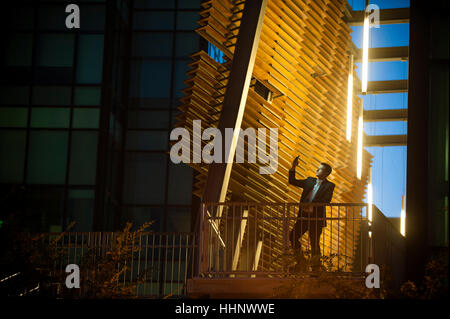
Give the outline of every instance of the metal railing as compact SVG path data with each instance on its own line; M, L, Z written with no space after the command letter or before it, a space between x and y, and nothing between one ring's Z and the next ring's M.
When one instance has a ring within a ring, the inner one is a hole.
M128 245L132 245L135 250L125 262L129 269L120 274L119 281L124 284L137 284L135 292L138 297L173 297L185 295L184 289L188 276L193 272L193 261L195 257L196 245L196 237L194 233L158 233L150 232L139 235ZM81 272L83 272L83 259L89 254L90 258L94 258L94 264L111 251L116 243L117 233L109 232L68 232L63 234L54 246L60 257L53 267L55 273L62 274L61 278L65 278L65 267L69 264L78 264ZM82 297L87 293L81 281L77 294ZM62 234L46 234L45 240L50 242ZM56 284L65 285L64 281ZM101 272L102 268L95 271Z
M371 239L368 231L367 204L362 203L344 204L323 204L313 203L309 204L287 203L203 203L202 208L197 275L213 277L248 277L263 276L276 277L317 270L334 271L357 274L362 274L367 264L371 263L372 257Z

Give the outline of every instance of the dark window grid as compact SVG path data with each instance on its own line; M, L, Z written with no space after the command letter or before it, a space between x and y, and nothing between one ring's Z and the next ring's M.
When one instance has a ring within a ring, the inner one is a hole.
M192 33L194 30L181 29L177 30L171 29L133 29L133 32L140 33L180 33ZM199 26L200 28L200 25Z
M129 108L128 106L128 111L142 111L151 112L164 111L168 111L169 108L152 108L146 107L148 108L142 107L130 106ZM10 107L12 106L7 106Z
M24 165L23 175L23 179L22 184L26 186L26 181L28 173L28 161L30 141L31 126L31 122L32 102L34 86L30 85L29 91L28 104L27 124L26 131L27 129L26 137ZM34 17L33 28L32 59L30 77L28 82L31 83L34 78L35 72L36 59L37 43L38 36L37 29L38 23L37 18L38 12L37 7L38 9L38 3L34 2L33 5L33 19Z
M50 189L57 188L63 188L67 185L65 184L30 184L25 187L28 189L41 189L46 188ZM75 186L68 186L67 188L70 190L95 190L92 185L87 185L79 184ZM6 184L2 183L1 185L9 185L11 184Z
M167 206L167 208L191 208L192 205L182 204L177 205L177 204L164 205L156 204L125 204L125 203L120 206L127 208L140 208L138 207L147 208L165 208L163 207Z
M47 128L41 127L43 128L35 127L37 128L31 127L26 127L28 128L20 127L0 127L0 131L3 130L12 130L41 131L60 131L67 132L70 130L67 128ZM71 131L80 132L80 131L91 132L98 132L98 129L94 128L72 128Z
M147 131L164 132L168 132L171 130L167 128L128 128L128 131L134 131L132 132L141 131Z
M78 52L79 34L75 34L74 45L73 64L72 81L70 102L70 113L69 124L68 145L66 163L66 167L65 186L64 191L63 226L64 230L67 226L67 209L68 197L69 189L68 188L70 172L70 164L72 144L72 139L73 129L72 131L73 123L73 115L74 99L75 91L76 73L78 56Z
M169 55L167 56L153 56L149 57L139 56L134 56L129 59L134 62L145 61L167 61L168 59L169 58L176 62L181 62L179 61L186 62L184 61L191 62L192 62L192 58L183 56L173 57L173 55Z
M201 8L196 9L194 8L150 8L133 8L133 14L137 12L181 12L189 12L198 13Z
M128 149L123 151L125 152L123 153L159 153L159 154L163 153L169 155L170 151L168 150L138 150L140 149L134 150Z

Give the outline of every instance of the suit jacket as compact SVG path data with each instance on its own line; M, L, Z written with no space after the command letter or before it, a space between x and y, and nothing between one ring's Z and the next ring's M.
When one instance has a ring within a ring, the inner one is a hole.
M295 170L289 170L289 184L291 184L303 188L303 191L301 196L300 203L306 203L308 195L313 190L315 183L316 185L317 178L309 177L305 179L295 179ZM312 201L314 203L330 203L333 195L335 184L326 179L322 181L322 182L315 196ZM299 216L304 217L323 218L322 227L326 227L326 219L325 221L326 214L325 207L315 207L314 211L311 215L308 213L303 211L300 206L299 212Z

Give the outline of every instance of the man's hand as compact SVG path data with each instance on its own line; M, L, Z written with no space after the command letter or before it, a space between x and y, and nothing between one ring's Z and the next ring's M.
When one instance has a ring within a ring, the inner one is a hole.
M298 165L299 157L298 155L294 160L292 164L292 168L290 169L295 169Z

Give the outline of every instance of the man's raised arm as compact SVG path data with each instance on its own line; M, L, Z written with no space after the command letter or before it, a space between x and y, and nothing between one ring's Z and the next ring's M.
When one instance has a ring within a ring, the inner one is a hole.
M302 188L306 185L305 184L306 179L302 179L300 180L295 178L295 169L298 165L298 161L299 157L298 155L294 160L291 168L289 171L289 176L288 180L289 184L297 186Z

